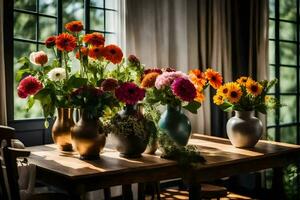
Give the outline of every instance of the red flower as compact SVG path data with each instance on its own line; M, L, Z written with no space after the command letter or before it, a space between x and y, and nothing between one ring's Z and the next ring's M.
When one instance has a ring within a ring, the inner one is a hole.
M104 54L104 47L102 46L95 46L91 47L88 51L88 56L94 59L98 59L102 57Z
M65 25L66 30L70 31L71 32L79 32L83 30L83 25L81 21L72 21L68 23Z
M106 78L108 79L103 80L101 84L101 87L103 91L114 91L118 86L118 81L116 79L110 78Z
M126 83L121 84L115 91L116 98L121 101L129 105L133 105L137 103L139 100L143 100L143 99L145 96L145 90L138 87L136 84L128 82L124 82Z
M128 61L134 65L139 66L140 64L140 60L134 55L130 55L129 54Z
M56 36L51 36L47 38L45 42L45 46L48 48L53 48L51 47L55 46L56 42Z
M84 42L89 44L93 46L100 46L104 45L105 39L103 35L103 34L95 32L94 33L88 34L86 34L83 38L83 40Z
M42 89L43 87L42 83L37 79L34 77L30 75L21 80L17 89L18 89L18 93L19 97L24 98L25 98L29 95L35 95L38 91Z
M123 57L123 53L120 47L119 47L115 45L109 45L104 48L104 57L108 60L114 64L116 64L121 62Z
M89 49L86 47L81 47L80 50L81 55L84 56L88 56ZM76 53L76 58L79 59L80 59L80 55L78 50Z
M56 39L56 45L58 49L58 50L62 51L66 51L68 52L73 51L76 47L76 38L72 35L68 33L63 33L59 35L58 35Z
M196 89L192 83L188 80L183 78L179 78L175 79L171 86L171 87L173 94L180 98L181 100L189 102L193 101L196 96Z

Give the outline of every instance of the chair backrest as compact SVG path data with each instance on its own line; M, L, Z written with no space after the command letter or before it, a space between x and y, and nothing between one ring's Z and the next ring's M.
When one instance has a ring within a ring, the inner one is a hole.
M11 145L11 140L15 138L15 129L11 128L12 127L2 126L0 124L0 146L1 148L2 141L5 140L7 146L10 147ZM0 153L0 190L1 188L0 197L1 197L0 199L8 199L8 193L5 182L4 175L2 169L2 167L4 164L2 155Z

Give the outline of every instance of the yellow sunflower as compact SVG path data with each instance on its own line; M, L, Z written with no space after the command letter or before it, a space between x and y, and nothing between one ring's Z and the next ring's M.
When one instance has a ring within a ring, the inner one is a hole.
M225 97L226 97L227 93L228 95L228 90L227 83L218 88L217 93Z
M224 102L224 96L218 93L215 95L214 94L213 101L216 105L222 105Z
M249 77L250 78L243 76L241 77L240 78L236 80L236 82L243 86L246 86L246 83L248 79L252 79Z
M261 94L263 89L262 85L259 83L251 79L248 79L246 83L246 87L247 93L248 93L256 97L257 96Z
M227 83L228 92L226 96L229 102L231 103L235 103L239 102L240 99L242 95L242 91L238 83L230 82L231 83Z

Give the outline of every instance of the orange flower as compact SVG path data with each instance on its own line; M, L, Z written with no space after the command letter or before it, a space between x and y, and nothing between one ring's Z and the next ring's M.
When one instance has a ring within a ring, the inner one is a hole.
M66 30L70 31L71 32L79 32L83 30L83 25L81 21L72 21L68 23L65 25Z
M238 78L236 82L243 86L245 86L248 79L248 77L243 76L239 78L239 80Z
M202 88L204 87L206 83L205 74L198 69L194 69L189 71L189 76L191 81L196 87L197 88Z
M56 45L58 50L63 51L69 52L74 50L76 47L76 38L72 35L68 33L63 33L59 35L58 35L56 39Z
M88 56L94 59L98 59L102 57L104 54L104 47L102 46L94 46L90 48L89 48L88 52Z
M155 84L155 83L157 76L161 75L160 74L156 72L151 72L147 74L146 74L142 80L141 85L142 88L150 88L154 86Z
M230 103L238 103L243 94L242 89L241 91L240 85L234 82L230 82L226 84L226 86L228 89L227 98Z
M202 103L205 99L205 97L204 93L199 91L198 89L196 92L196 96L195 101Z
M211 69L207 69L205 73L206 80L207 78L210 84L214 89L218 89L222 84L223 79L219 72L215 71Z
M108 60L112 62L114 64L120 63L121 62L123 57L123 53L120 47L119 47L115 45L109 45L104 48L104 57Z
M45 46L48 48L53 48L51 47L55 46L56 38L56 36L52 36L48 37L45 41Z
M80 52L79 54L79 51L76 52L76 58L79 59L80 59L80 54L83 56L88 56L88 53L89 51L87 47L81 47L80 50Z
M104 45L105 39L103 35L103 34L97 32L93 32L95 33L87 34L83 37L83 40L84 42L89 44L93 46L100 46Z
M248 93L256 97L257 96L261 94L263 90L263 86L259 83L255 81L250 78L249 78L246 83L246 89Z

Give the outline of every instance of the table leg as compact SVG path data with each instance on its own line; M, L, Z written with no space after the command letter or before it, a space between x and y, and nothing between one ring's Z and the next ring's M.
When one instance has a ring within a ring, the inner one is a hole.
M111 198L111 193L110 188L104 188L104 196L105 200L110 200Z
M285 200L286 199L285 190L284 192L283 177L283 168L274 168L273 171L273 175L272 186L273 194L276 194L276 196L274 196L274 200L275 199Z
M189 186L189 200L201 200L201 184L197 183L190 183Z
M124 195L122 195L124 200L133 200L133 195L132 191L131 184L127 184L129 185L122 185L122 194Z
M145 198L145 183L138 183L138 200L144 200Z

